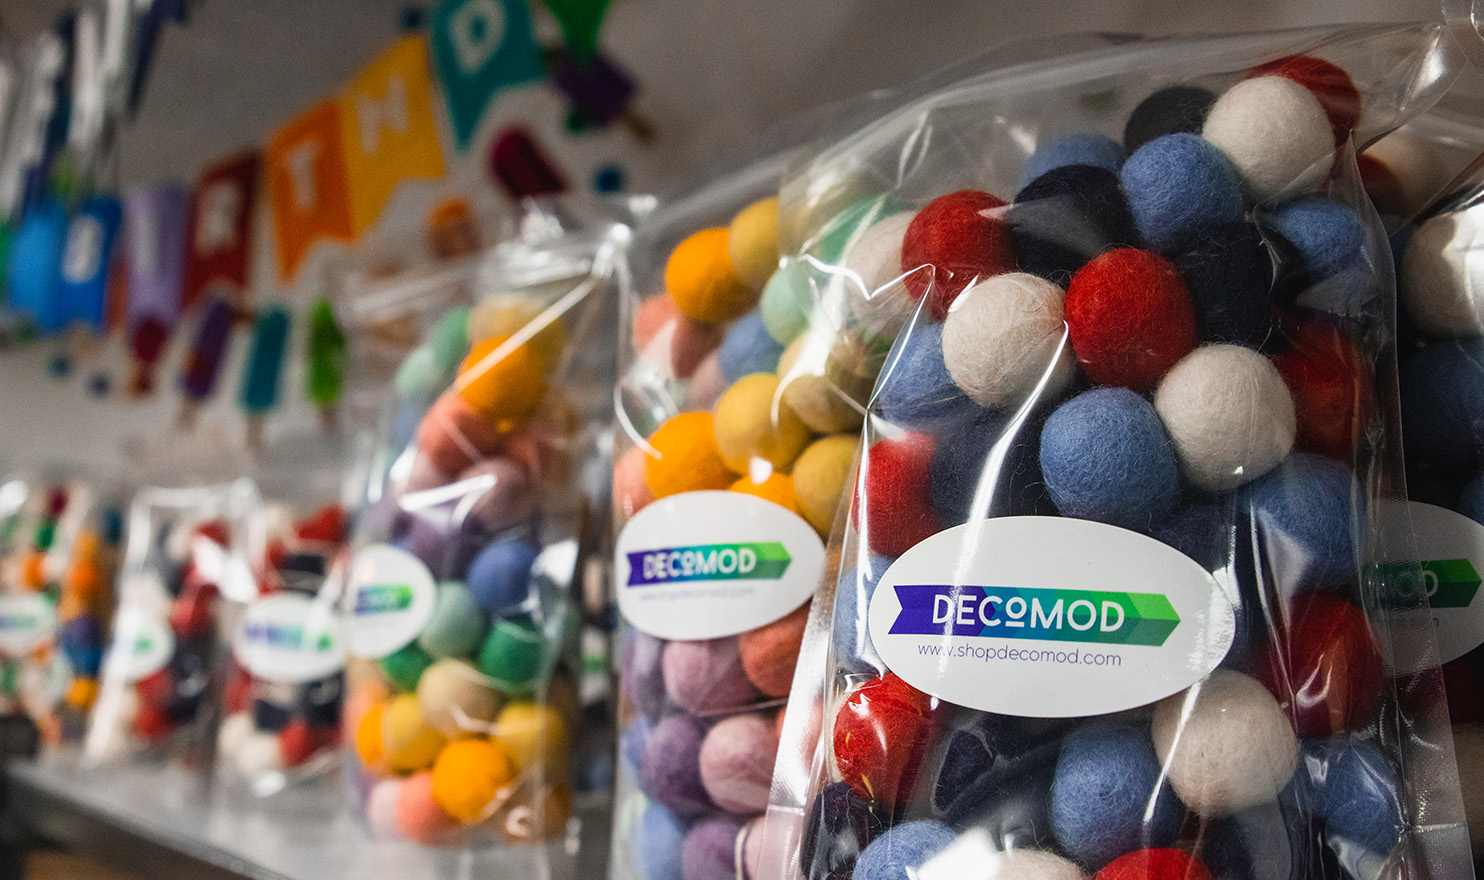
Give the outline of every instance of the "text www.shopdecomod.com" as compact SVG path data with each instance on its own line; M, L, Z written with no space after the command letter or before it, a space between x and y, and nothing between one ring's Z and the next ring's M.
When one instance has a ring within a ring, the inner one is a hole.
M920 644L919 655L924 656L979 660L986 662L998 660L1104 667L1121 667L1121 655L1114 653L1089 652L1078 649L1065 651L998 646L983 646L967 644L952 646L937 644Z

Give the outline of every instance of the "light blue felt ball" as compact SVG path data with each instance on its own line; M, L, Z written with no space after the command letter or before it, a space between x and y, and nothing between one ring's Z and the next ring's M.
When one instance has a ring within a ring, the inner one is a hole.
M921 430L940 425L973 418L979 409L953 381L945 364L942 345L943 325L939 323L922 323L897 339L878 380L876 400L886 420L899 427Z
M479 605L491 614L507 614L522 607L532 597L529 585L531 570L539 551L525 539L495 541L479 552L470 564L466 578L466 586Z
M1162 779L1161 768L1146 729L1129 725L1097 723L1078 729L1063 739L1050 792L1050 823L1059 846L1090 869L1099 869L1113 859L1139 848L1169 846L1177 839L1185 818L1185 807Z
M1018 189L1022 188L1052 169L1072 165L1085 165L1102 168L1116 174L1124 164L1126 155L1121 144L1103 135L1094 133L1076 133L1058 137L1041 144L1028 159L1022 173Z
M893 827L872 841L860 855L853 870L852 880L916 880L918 868L953 843L957 836L949 826L934 820L915 820Z
M1279 235L1298 251L1310 282L1317 282L1333 276L1357 264L1362 259L1365 242L1365 229L1360 219L1353 210L1332 200L1316 196L1295 199L1260 214L1259 223L1267 231Z
M728 330L718 351L718 359L723 379L729 386L744 376L756 373L771 373L776 371L784 346L772 337L760 312L754 310L737 321Z
M816 299L817 270L806 260L785 259L764 287L758 309L769 334L780 345L786 346L807 329Z
M1251 485L1251 510L1264 555L1264 567L1285 595L1308 589L1346 589L1358 577L1354 525L1364 497L1347 464L1311 453L1297 453Z
M1120 177L1138 232L1157 250L1166 251L1188 243L1204 231L1243 219L1244 209L1240 178L1228 159L1215 147L1195 134L1178 133L1156 138L1138 149L1123 166Z
M633 847L633 858L643 880L683 880L681 852L686 832L686 826L667 809L658 804L649 804L634 830Z

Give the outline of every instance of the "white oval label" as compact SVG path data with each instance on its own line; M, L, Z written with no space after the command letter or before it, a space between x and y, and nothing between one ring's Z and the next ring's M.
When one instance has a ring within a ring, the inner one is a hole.
M887 569L872 598L868 620L873 645L888 668L919 690L967 708L1015 716L1057 718L1107 714L1146 705L1186 688L1217 668L1236 635L1233 601L1209 572L1179 551L1139 533L1081 519L1027 516L990 519L951 528L916 544Z
M377 659L391 654L410 643L426 626L433 616L436 598L436 583L427 566L414 555L390 545L376 544L357 551L351 560L348 579L349 627L347 634L350 652L359 657Z
M147 678L165 667L174 653L175 639L165 619L159 615L138 607L126 607L120 609L115 618L114 633L109 662L111 667L119 668L123 681L131 683Z
M264 681L291 684L301 684L329 677L344 667L343 643L335 610L332 606L303 595L287 593L264 597L248 606L233 642L235 658L249 674Z
M1447 663L1460 657L1484 643L1484 601L1480 600L1481 573L1484 569L1484 527L1470 518L1446 508L1418 502L1408 502L1407 510L1421 565L1423 584L1434 621L1440 663Z
M55 631L57 620L55 605L41 594L17 594L0 596L0 654L19 656L27 653L39 646Z
M739 634L778 620L796 609L812 596L823 570L824 548L816 532L805 520L783 507L759 497L728 491L696 491L670 496L651 503L631 518L618 537L614 568L619 608L624 617L640 631L664 639L702 640Z

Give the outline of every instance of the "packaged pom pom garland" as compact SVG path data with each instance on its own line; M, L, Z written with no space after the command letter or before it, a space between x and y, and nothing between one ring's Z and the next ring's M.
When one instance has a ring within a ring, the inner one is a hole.
M773 791L750 876L885 880L905 877L1146 875L1372 878L1398 870L1464 878L1470 867L1447 740L1425 601L1377 563L1378 510L1402 480L1380 413L1393 387L1394 299L1385 235L1362 191L1353 152L1434 102L1460 58L1442 24L1132 42L954 81L820 151L782 187L785 264L836 222L840 202L873 198L879 212L820 271L834 280L825 288L890 350L871 397L831 614L812 617L783 729Z

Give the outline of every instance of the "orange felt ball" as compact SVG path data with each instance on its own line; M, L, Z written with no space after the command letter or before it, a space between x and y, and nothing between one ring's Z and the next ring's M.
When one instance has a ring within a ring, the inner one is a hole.
M440 807L433 795L433 774L429 772L420 772L406 779L398 790L395 807L395 820L398 828L408 839L423 843L434 843L447 836L458 826L455 820Z
M27 554L23 561L22 567L21 578L23 585L30 589L37 590L41 589L46 583L45 566L45 555L39 552L32 551Z
M665 270L665 286L681 311L696 321L709 324L725 323L741 317L756 305L759 292L748 287L737 274L730 257L729 233L726 228L717 227L698 231L682 241L672 252Z
M363 714L356 726L354 740L357 752L364 766L375 771L384 765L383 721L386 703L378 703Z
M432 769L432 790L434 798L444 812L465 824L480 821L494 802L499 791L514 779L514 766L509 756L501 746L482 737L453 742L441 751Z
M460 366L459 377L454 386L460 396L476 410L495 421L527 419L536 409L545 393L545 363L535 348L527 344L507 347L505 338L495 337L476 344Z
M788 696L798 657L801 643L807 623L810 604L805 603L784 618L739 635L739 651L744 674L764 694L774 697Z
M446 394L439 398L424 416L417 432L418 449L435 471L445 474L456 474L490 456L503 443L504 435L493 421L477 411L461 397L451 394Z
M723 461L714 436L713 416L709 413L684 413L673 417L660 426L648 441L657 454L646 458L646 475L650 489L656 498L689 491L727 489L737 478Z
M683 379L691 377L705 358L720 346L723 336L720 328L698 322L685 315L668 295L658 295L646 299L639 307L634 317L632 331L635 349L641 359L668 371L676 378Z
M730 486L731 491L763 498L781 506L796 514L801 514L792 476L775 472L770 474L761 482L756 482L749 476L744 476Z

